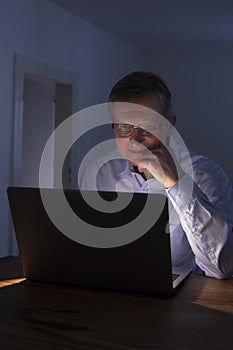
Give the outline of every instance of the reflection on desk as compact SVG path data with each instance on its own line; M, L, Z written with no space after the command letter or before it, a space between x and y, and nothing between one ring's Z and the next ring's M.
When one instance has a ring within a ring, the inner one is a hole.
M18 259L0 263L0 321L0 344L3 349L99 349L103 350L162 349L218 349L224 350L233 348L233 280L218 280L196 275L190 276L174 297L159 297L155 296L131 294L35 282L16 279L23 277Z

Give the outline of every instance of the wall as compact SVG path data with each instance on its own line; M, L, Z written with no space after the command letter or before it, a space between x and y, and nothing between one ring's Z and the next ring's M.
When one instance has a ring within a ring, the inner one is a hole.
M233 180L233 164L232 160L233 138L232 134L233 126L233 97L232 93L233 73L233 48L225 45L207 47L163 48L158 48L156 51L144 53L143 62L144 69L151 70L161 75L167 83L173 93L173 98L175 110L177 117L177 127L187 145L194 150L205 154L219 163Z
M1 76L0 85L1 125L0 132L1 146L0 161L1 165L0 182L0 206L1 210L0 235L0 256L11 253L11 240L9 233L10 220L6 189L11 184L12 154L13 110L13 81L14 53L16 52L27 56L39 61L53 65L78 74L80 87L77 98L80 109L98 103L105 102L110 88L117 79L130 71L139 68L141 61L141 55L137 50L86 22L65 12L46 0L1 0L0 23L0 64Z

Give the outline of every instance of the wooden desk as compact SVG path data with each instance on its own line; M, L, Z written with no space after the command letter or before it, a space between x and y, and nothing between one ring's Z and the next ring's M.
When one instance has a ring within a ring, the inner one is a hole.
M38 349L42 350L49 349L113 350L152 349L170 350L174 349L195 350L209 349L228 350L233 350L233 280L220 281L210 278L195 275L191 275L175 296L167 298L132 294L119 293L50 284L31 282L14 278L22 276L19 261L15 260L0 263L0 336L0 349Z

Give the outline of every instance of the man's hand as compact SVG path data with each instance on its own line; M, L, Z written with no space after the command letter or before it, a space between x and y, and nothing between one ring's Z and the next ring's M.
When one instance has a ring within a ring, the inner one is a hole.
M166 188L169 188L176 184L179 179L184 175L184 171L180 166L173 151L169 146L164 146L161 142L159 148L149 150L145 152L145 156L143 158L138 164L138 170L143 173L147 179L154 177Z

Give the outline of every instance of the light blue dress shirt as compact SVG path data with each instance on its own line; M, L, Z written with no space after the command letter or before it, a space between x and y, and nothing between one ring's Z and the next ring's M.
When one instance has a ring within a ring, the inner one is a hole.
M186 174L171 189L166 189L154 178L146 180L138 173L131 170L128 161L123 158L117 148L109 153L97 159L79 174L79 180L78 187L82 189L109 191L125 191L166 193L169 200L170 228L172 262L174 266L187 267L204 272L208 276L219 278L229 278L233 273L233 191L231 182L220 166L206 157L189 151L193 171L186 165L186 160L181 151L176 152L177 157Z

